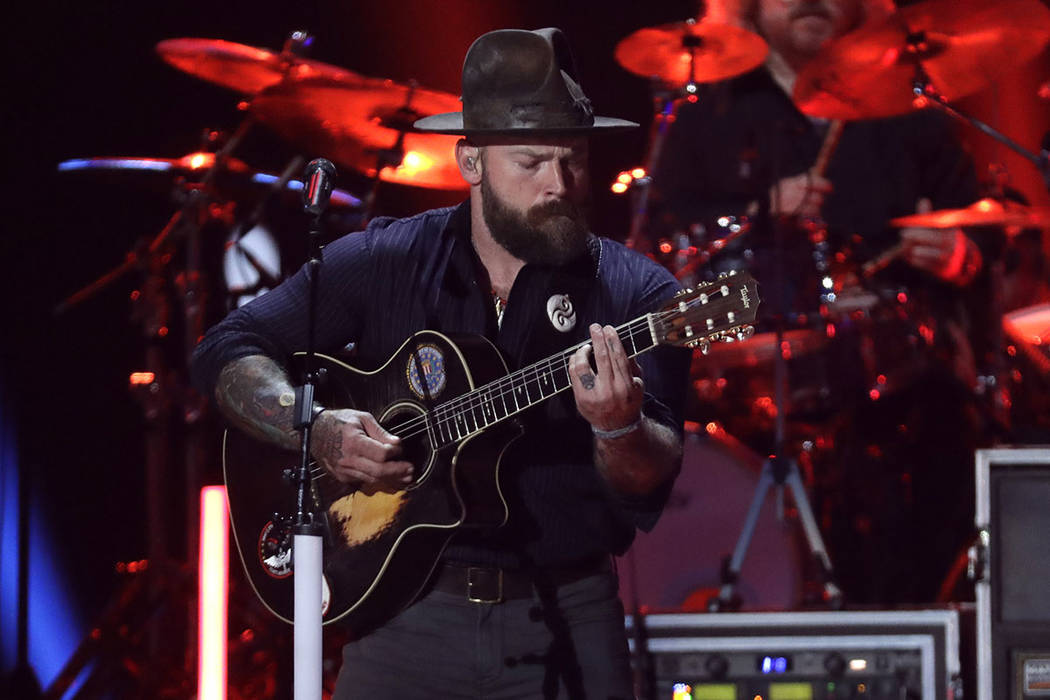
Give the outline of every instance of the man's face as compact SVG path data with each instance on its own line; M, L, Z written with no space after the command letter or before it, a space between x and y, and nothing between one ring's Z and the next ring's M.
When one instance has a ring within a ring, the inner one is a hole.
M587 162L588 143L585 137L564 138L503 139L483 145L481 192L483 216L493 238L515 257L528 263L559 265L569 261L585 250L587 235L585 205L589 188Z
M861 0L758 0L756 21L759 31L769 43L772 49L789 58L804 58L813 56L826 41L844 34L856 26L861 17Z

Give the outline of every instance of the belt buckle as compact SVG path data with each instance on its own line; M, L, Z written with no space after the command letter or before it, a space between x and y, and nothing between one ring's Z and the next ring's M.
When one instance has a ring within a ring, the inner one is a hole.
M468 601L476 603L497 604L503 602L503 570L499 568L493 569L478 567L467 567L467 597ZM485 597L488 591L479 590L485 586L486 574L490 576L494 570L496 575L496 597Z

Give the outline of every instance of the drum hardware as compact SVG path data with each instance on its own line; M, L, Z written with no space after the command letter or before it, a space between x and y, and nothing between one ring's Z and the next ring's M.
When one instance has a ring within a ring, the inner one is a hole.
M254 95L287 79L296 80L323 78L350 83L364 79L357 74L346 69L301 57L297 54L311 47L313 38L304 31L294 31L288 37L281 52L275 53L269 50L222 40L193 38L177 38L160 41L155 50L165 62L188 74L247 95Z
M773 319L776 351L774 355L774 448L763 463L757 486L733 553L723 562L722 583L717 596L710 599L708 607L711 612L738 608L740 604L736 591L743 563L750 545L762 506L771 488L776 488L776 506L778 518L783 519L783 488L790 488L807 545L813 561L817 565L824 603L839 608L843 602L843 595L835 581L833 567L806 492L806 488L801 478L798 461L787 455L786 414L788 384L787 363L788 359L784 344L786 311L782 292L785 288L786 274L784 267L785 236L784 221L773 221L775 263L772 296L775 306Z
M721 252L734 240L748 233L752 227L752 220L748 215L739 216L721 216L715 222L717 228L728 233L699 246L693 245L693 239L707 239L709 231L701 224L694 225L688 234L682 232L677 235L678 239L674 245L669 241L660 241L657 248L660 252L666 254L676 251L675 264L671 271L679 281L688 283L698 271L701 266L705 265Z
M614 55L618 63L627 70L645 78L655 78L670 86L683 89L688 94L696 93L696 83L719 81L745 73L757 67L765 60L768 50L766 42L758 35L741 27L704 20L690 19L686 21L639 29L617 43Z
M885 19L829 42L798 75L792 98L800 110L808 115L834 119L865 119L897 116L918 108L934 107L995 139L1035 165L1050 188L1050 156L1045 149L1037 155L984 122L962 112L948 103L993 84L996 73L1034 58L1050 40L1050 10L1037 0L1007 0L990 4L979 0L926 0L921 3L901 8Z
M928 0L898 9L887 17L829 42L799 74L792 96L798 108L806 114L827 118L851 120L894 116L909 113L924 96L922 90L916 91L915 81L917 72L922 74L923 88L935 85L937 92L954 100L970 95L991 84L999 73L1036 57L1050 38L1050 11L1038 0L1002 0L991 4L982 0Z
M890 221L891 225L898 228L909 227L921 227L939 229L949 229L974 226L990 226L1003 227L1007 235L1012 236L1027 228L1050 229L1050 207L1031 207L1009 200L987 197L981 199L966 207L954 209L945 209L895 218Z
M139 287L132 294L132 320L140 326L145 342L144 366L130 378L132 393L140 400L145 421L145 496L147 553L151 567L163 567L173 560L193 560L196 551L189 551L186 559L169 552L170 525L164 515L169 509L170 490L164 476L172 472L173 425L170 419L174 412L184 426L181 460L175 471L179 474L185 503L192 504L198 499L205 461L204 417L207 399L190 390L183 363L169 361L169 347L187 360L205 329L205 310L209 292L203 268L202 242L205 228L216 222L229 227L234 206L229 194L245 188L269 186L271 192L284 191L286 182L278 177L268 183L232 155L252 124L246 118L225 142L218 132L206 131L201 151L179 159L89 159L62 163L61 171L159 172L167 179L176 208L164 226L151 237L141 237L126 255L124 262L62 301L53 311L58 316L81 304L131 271L141 273ZM141 633L153 659L170 631L151 623ZM194 550L198 539L195 518L186 518L185 545ZM181 339L172 334L173 317L181 311ZM162 595L159 581L150 581L150 595ZM219 146L213 153L204 149Z
M416 118L460 109L459 99L451 94L375 78L360 78L349 81L327 77L281 82L255 96L248 109L257 119L303 150L324 154L333 160L378 181L437 189L460 190L466 187L454 158L455 136L414 132L411 125Z
M627 246L645 253L649 253L645 231L650 180L646 174L656 170L669 126L675 119L674 113L681 99L697 101L698 83L720 81L752 70L764 61L768 51L765 41L753 32L731 25L690 19L686 21L641 29L620 40L615 50L615 59L626 70L652 80L654 97L654 116L650 132L649 147L640 176L633 176L625 181L620 179L612 186L614 192L623 193L633 186L635 194L630 230L626 242Z

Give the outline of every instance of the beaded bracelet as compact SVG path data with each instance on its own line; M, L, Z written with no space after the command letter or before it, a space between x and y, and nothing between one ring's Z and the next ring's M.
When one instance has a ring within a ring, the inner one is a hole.
M639 428L643 420L643 415L627 426L612 430L603 430L592 426L592 432L596 437L604 439L613 439L621 437L634 431Z

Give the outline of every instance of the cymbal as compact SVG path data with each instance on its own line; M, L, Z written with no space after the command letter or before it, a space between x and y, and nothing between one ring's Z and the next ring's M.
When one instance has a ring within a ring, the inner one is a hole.
M1050 228L1050 208L1029 207L1011 202L1002 202L996 199L984 198L964 208L939 210L900 217L891 220L890 224L895 227L920 227L938 229L948 229L971 226L1002 226L1008 229L1043 228Z
M784 353L786 358L808 354L821 349L829 342L826 334L810 329L794 329L785 331L778 345L776 332L757 333L745 342L713 343L706 354L694 353L694 370L701 371L705 369L740 367L753 367L773 362L778 351Z
M460 175L453 156L458 136L414 132L412 124L418 118L444 112L457 111L461 108L459 99L451 94L374 78L366 78L355 84L322 78L281 83L264 91L253 99L250 109L259 120L305 150L325 156L374 178L378 168L380 180L420 187L442 189L465 189L467 184ZM379 167L383 158L399 165Z
M346 69L288 54L276 53L272 51L218 39L178 38L160 41L155 49L164 61L184 72L245 94L254 94L286 78L299 79L322 77L349 82L361 81L361 76Z
M688 20L681 22L640 29L620 41L615 50L615 58L620 65L629 71L644 77L657 77L672 85L683 86L690 82L714 82L744 73L758 66L764 61L768 51L766 43L760 36L740 27L705 21Z
M917 76L916 65L920 65L935 90L950 101L969 95L991 84L1006 69L1017 66L1036 56L1050 38L1050 11L1038 0L927 0L898 9L887 18L830 41L798 75L792 97L801 111L810 115L832 119L849 120L887 117L906 113L915 108L914 80Z
M129 157L97 157L65 160L56 167L61 172L74 172L78 171L122 173L163 173L170 176L201 177L214 166L215 154L207 152L195 152L179 158ZM263 187L271 185L279 179L277 175L253 170L242 161L229 157L224 164L224 174L218 178L220 188L231 176L242 184L250 184ZM358 198L343 190L333 189L330 200L332 205L358 209L362 204ZM285 185L285 190L298 191L304 187L300 180L289 180Z

